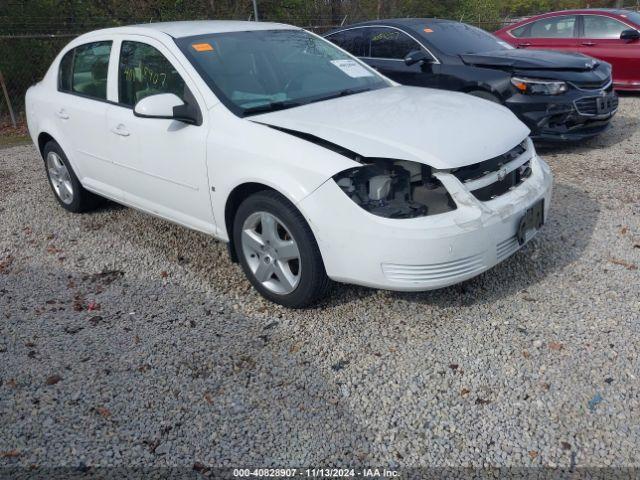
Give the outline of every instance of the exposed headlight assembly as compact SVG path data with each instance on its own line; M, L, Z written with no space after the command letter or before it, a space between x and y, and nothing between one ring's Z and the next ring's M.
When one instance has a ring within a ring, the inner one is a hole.
M532 95L558 95L567 91L568 87L565 81L558 81L533 79L518 77L511 77L511 83L522 93Z
M354 202L367 211L378 216L398 219L420 217L442 213L457 209L455 203L438 179L432 176L431 167L419 163L401 160L381 159L367 159L367 165L350 169L337 174L333 178L338 185Z

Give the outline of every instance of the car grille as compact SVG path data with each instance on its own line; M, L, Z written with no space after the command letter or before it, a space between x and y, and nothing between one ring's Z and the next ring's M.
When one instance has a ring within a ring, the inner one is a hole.
M593 97L583 98L575 101L576 110L581 114L589 116L606 115L614 111L618 108L619 101L617 96L606 97L609 103L604 111L598 111L598 102L602 101L604 97Z
M604 89L608 90L612 89L612 81L611 76L603 81L597 82L572 82L575 87L585 90L599 90Z
M530 159L525 156L527 149L526 140L504 154L480 163L463 167L452 172L472 193L479 201L487 201L499 197L519 185L531 175ZM483 180L494 178L491 182Z

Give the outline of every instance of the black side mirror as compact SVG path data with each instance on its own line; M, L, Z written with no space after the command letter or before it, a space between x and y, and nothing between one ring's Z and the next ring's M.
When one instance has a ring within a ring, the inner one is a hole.
M424 51L422 50L415 50L408 53L404 60L404 61L407 66L411 66L415 64L420 62L425 63L433 63L433 58Z
M623 40L634 41L640 39L640 33L638 30L634 29L629 29L622 31L620 35L620 39Z

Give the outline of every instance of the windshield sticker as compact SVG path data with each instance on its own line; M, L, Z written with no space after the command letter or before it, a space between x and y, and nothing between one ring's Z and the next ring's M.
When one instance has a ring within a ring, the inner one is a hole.
M425 27L423 31L426 33L433 33L433 29L427 27L426 29Z
M208 43L197 43L191 45L193 49L199 52L213 51L214 50L212 46Z
M360 64L353 60L347 59L341 60L334 60L330 62L350 77L354 78L367 77L373 77L374 75Z

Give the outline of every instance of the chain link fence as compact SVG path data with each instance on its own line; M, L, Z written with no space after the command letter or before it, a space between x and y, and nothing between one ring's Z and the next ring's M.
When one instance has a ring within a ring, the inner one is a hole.
M79 22L71 18L28 17L19 19L4 17L0 18L0 134L9 127L17 125L24 131L24 94L29 87L40 80L59 51L71 40L84 32L102 28L155 21L182 20L179 15L171 18L129 18L122 20L111 18L91 18ZM342 25L368 19L360 13L356 11L341 15L315 15L311 12L282 13L276 16L261 16L260 21L273 21L297 25L320 34ZM491 31L516 20L505 18L478 18L455 18ZM253 20L253 12L250 2L245 2L246 6L217 19ZM638 5L632 5L635 10Z

